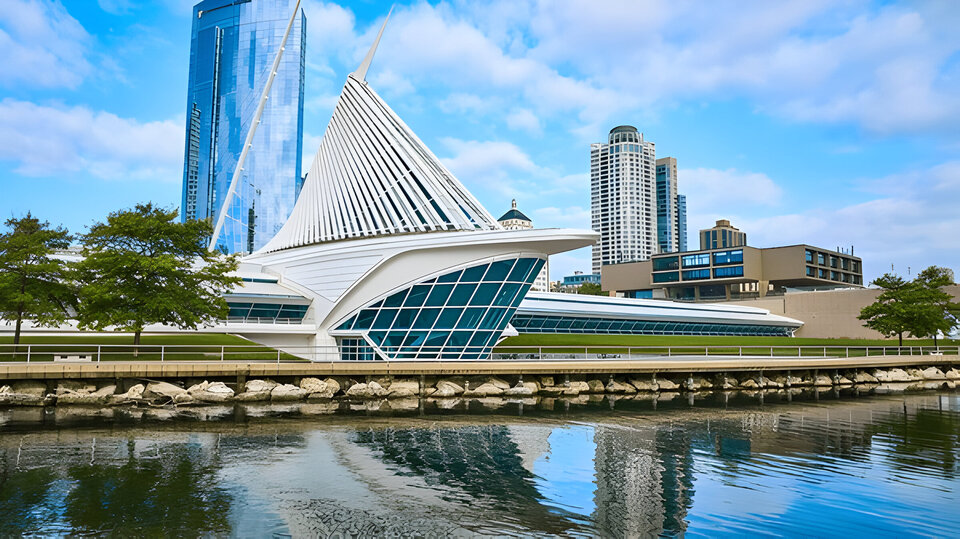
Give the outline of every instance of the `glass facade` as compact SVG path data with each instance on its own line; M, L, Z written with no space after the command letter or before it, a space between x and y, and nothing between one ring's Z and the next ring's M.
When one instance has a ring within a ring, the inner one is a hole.
M187 119L181 215L183 219L217 219L268 75L295 4L293 0L205 0L194 6L187 102ZM295 20L266 106L246 161L218 243L220 250L233 253L247 253L259 249L279 231L293 209L301 176L306 22L302 10Z
M679 267L678 257L675 256L671 257L654 258L652 261L652 265L653 271L672 270L678 269Z
M330 333L339 339L343 359L381 358L398 359L432 358L451 359L479 359L487 356L543 266L544 260L536 258L522 258L495 261L450 272L398 291L355 312Z
M792 328L779 326L682 322L622 320L623 319L564 316L532 315L516 315L510 323L521 333L550 333L652 335L720 335L743 336L792 336Z
M685 195L677 195L678 219L678 236L677 240L678 244L678 251L682 252L687 251L687 218L686 199Z
M743 266L732 266L730 267L722 267L713 269L715 278L740 277L744 275L744 270Z
M231 301L228 301L229 312L228 321L251 323L298 323L302 322L308 309L309 305Z
M701 253L699 254L683 256L682 259L682 266L685 268L708 266L710 265L710 253Z
M653 275L653 282L656 283L670 282L674 282L679 280L679 272L675 271L669 271L671 272L655 273Z
M714 261L714 265L722 265L743 263L743 250L735 250L731 251L722 251L713 253Z
M710 271L708 267L703 269L691 270L687 270L682 272L682 276L683 280L687 280L710 279Z

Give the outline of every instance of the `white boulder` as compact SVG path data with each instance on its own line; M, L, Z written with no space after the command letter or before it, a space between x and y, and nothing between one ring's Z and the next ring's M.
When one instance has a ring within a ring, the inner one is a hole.
M270 391L270 400L278 402L291 401L303 400L307 395L305 391L299 387L291 384L279 384Z
M152 382L147 385L143 395L145 398L154 400L166 398L167 399L174 399L179 395L187 394L186 390L180 387L167 382Z

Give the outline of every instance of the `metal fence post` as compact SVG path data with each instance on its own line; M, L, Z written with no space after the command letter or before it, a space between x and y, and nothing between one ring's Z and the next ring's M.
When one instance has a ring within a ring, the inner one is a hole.
M101 345L98 345L97 350L97 362L99 363L101 359Z
M165 345L161 345L161 362L163 362L165 358Z
M277 354L277 362L279 365L281 357L281 352L279 348L278 347Z
M29 344L27 347L27 360L26 358L27 363L29 363L31 358L31 347Z
M225 350L225 346L221 346L221 361L224 361Z

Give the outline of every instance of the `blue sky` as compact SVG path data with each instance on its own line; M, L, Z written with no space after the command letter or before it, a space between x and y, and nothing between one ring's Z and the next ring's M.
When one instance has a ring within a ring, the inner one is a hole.
M504 212L513 197L538 226L589 227L589 143L602 141L612 126L632 123L657 145L657 155L678 158L680 191L688 196L690 243L696 246L696 230L729 217L755 247L807 243L829 248L854 245L869 279L893 267L901 274L934 264L960 269L960 31L960 2L780 1L508 1L397 4L367 80L495 215ZM191 0L2 0L0 12L0 217L32 213L77 232L113 210L149 200L174 208L180 201ZM304 160L310 163L347 73L358 65L391 4L378 2L332 3L304 0L308 31ZM552 257L552 278L589 268L589 250Z

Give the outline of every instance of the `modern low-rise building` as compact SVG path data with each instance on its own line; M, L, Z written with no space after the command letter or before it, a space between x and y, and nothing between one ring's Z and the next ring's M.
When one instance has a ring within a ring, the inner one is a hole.
M577 293L580 287L584 284L600 284L601 280L600 274L586 274L580 271L575 271L573 275L565 276L560 282L558 292L569 293Z
M852 287L862 287L862 260L850 254L804 245L794 245L774 248L758 248L746 246L723 249L709 249L684 253L655 255L652 260L604 266L601 275L601 285L603 290L617 296L640 298L648 297L694 301L712 301L759 297L784 293L788 289L803 289L807 290Z

